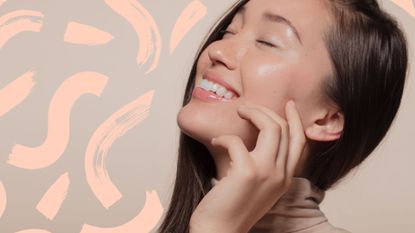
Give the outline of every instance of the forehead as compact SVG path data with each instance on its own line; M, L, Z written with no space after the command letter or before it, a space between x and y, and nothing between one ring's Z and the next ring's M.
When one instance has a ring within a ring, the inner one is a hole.
M250 0L245 4L243 13L239 12L235 18L235 20L244 21L244 24L252 21L261 20L261 15L268 12L282 16L291 22L305 42L311 42L321 38L322 33L330 26L333 21L332 15L329 10L328 4L331 4L326 0ZM259 22L251 22L255 24Z

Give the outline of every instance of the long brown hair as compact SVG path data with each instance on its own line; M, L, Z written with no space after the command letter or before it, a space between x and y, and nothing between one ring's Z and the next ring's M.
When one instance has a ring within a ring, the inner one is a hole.
M399 108L404 86L407 68L407 49L406 40L396 21L379 7L375 0L329 0L336 21L334 26L328 30L324 37L332 62L334 73L333 77L328 77L324 87L326 96L339 106L344 115L344 129L340 138L336 141L321 143L310 155L305 168L303 176L322 189L327 190L367 157L381 141L388 130ZM213 159L204 145L181 132L180 135L176 177L172 197L164 220L158 229L159 233L189 233L189 221L194 210L205 195L211 188L210 179L216 175L216 169ZM236 13L248 0L243 0L234 4L231 8L210 31L209 35L198 51L189 76L183 100L183 107L189 102L193 88L198 59L205 48L214 41L221 39L223 32L230 23Z

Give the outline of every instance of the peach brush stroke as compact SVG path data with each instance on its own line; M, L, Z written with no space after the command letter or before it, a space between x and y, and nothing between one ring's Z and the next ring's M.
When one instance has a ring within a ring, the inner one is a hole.
M24 31L28 31L39 32L43 26L42 22L36 22L43 19L43 15L41 12L29 10L22 10L17 10L6 14L0 17L0 49L13 37L19 33ZM28 17L35 17L34 19L26 18Z
M35 72L33 71L28 71L10 83L0 90L0 117L4 115L22 102L29 95L32 90L35 83L33 79Z
M207 14L207 8L203 3L198 0L194 0L185 8L178 18L173 28L172 34L170 40L170 54L172 54L180 42L184 37L191 29L198 22Z
M24 230L16 232L14 233L50 233L49 231L40 229L26 229L28 230Z
M20 168L29 169L37 169L44 168L52 164L59 159L65 150L70 136L70 112L76 100L85 94L92 94L98 96L100 96L108 81L108 77L95 72L80 72L65 80L57 90L54 95L49 106L48 119L48 128L47 137L41 145L37 147L28 147L18 144L13 147L12 151L9 155L9 159L7 163Z
M6 191L2 182L0 180L0 218L1 218L5 210L7 202L7 196Z
M415 8L414 4L412 0L392 0L392 2L393 2L400 7L406 11L413 17L415 17Z
M0 6L6 2L8 0L0 0Z
M164 211L157 193L155 190L148 192L146 190L146 199L145 204L143 208L138 215L128 222L122 225L115 227L109 228L105 228L93 226L88 224L84 224L82 228L80 233L131 233L135 232L146 233L150 232L156 225L160 219Z
M67 25L66 30L64 36L64 41L68 43L78 44L93 45L100 45L105 44L112 40L113 36L107 32L101 30L92 26L79 23L70 21Z
M155 53L152 65L150 67L145 74L147 74L154 70L157 66L160 58L161 50L161 38L159 30L157 25L150 13L137 1L133 0L105 0L106 4L110 7L116 12L127 20L132 26L136 32L137 36L139 40L138 53L136 61L140 65L147 62L150 56Z
M69 188L70 180L67 172L59 177L50 187L46 192L38 203L36 207L37 210L50 220L51 220L55 217L61 206L66 197Z
M149 110L151 106L152 99L155 91L152 90L147 92L135 100L121 108L121 109L114 113L98 127L92 136L88 144L85 157L85 167L87 182L95 195L104 207L108 209L112 205L119 200L122 196L111 180L106 169L105 160L109 149L113 143L113 142L142 121L149 115Z

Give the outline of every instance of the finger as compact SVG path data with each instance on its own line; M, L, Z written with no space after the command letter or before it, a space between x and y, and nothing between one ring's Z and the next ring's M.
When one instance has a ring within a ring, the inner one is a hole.
M272 119L281 127L281 135L277 154L272 155L274 159L274 164L279 165L279 167L284 168L286 163L286 159L288 152L288 144L289 140L288 135L288 122L275 112L268 108L263 106L257 105L250 105L250 104L246 106L259 109L269 116Z
M287 104L285 109L286 111L289 127L290 140L289 147L289 155L287 161L286 169L288 178L294 176L294 173L299 160L303 151L304 147L306 141L303 127L300 115L295 105L294 101L290 101Z
M279 147L280 135L280 126L269 116L263 112L258 109L253 108L245 106L244 109L241 105L238 109L238 113L244 118L251 121L259 130L259 134L257 140L256 145L253 151L255 153L262 157L262 156L267 157L271 156L275 156L277 152Z
M231 161L235 161L234 162L233 164L244 166L248 165L250 162L249 151L248 151L240 137L232 135L223 135L212 139L211 144L214 146L219 146L224 147L228 151Z

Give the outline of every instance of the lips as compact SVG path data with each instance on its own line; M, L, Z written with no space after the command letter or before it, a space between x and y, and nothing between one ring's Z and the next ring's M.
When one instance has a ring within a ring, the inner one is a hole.
M203 78L210 81L217 83L222 86L226 88L228 91L233 92L233 94L237 97L241 96L240 95L239 92L234 89L231 85L224 80L221 76L210 71L207 71L203 74Z

